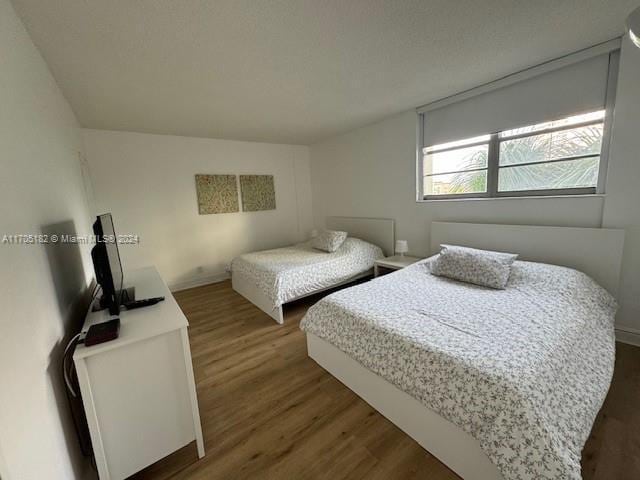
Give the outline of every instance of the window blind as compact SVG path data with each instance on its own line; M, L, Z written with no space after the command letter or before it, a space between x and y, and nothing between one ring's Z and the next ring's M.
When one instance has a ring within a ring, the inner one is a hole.
M432 110L427 107L419 110L423 115L423 146L427 146L474 137L513 128L540 123L580 113L604 109L607 90L607 81L609 73L609 52L538 74L517 82L463 99Z

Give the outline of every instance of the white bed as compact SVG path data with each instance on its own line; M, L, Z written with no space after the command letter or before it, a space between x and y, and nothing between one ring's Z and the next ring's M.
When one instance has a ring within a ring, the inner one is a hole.
M233 288L279 323L283 323L283 304L372 275L374 261L393 252L394 240L394 220L353 217L327 217L326 224L328 229L345 231L350 235L342 246L334 253L327 253L314 249L306 242L289 247L245 254L235 258L231 264Z
M491 291L431 276L424 262L360 286L330 295L310 309L301 326L306 331L310 356L465 479L580 478L580 452L609 385L613 362L614 341L612 297L586 276L572 270L520 262L506 291ZM432 225L432 252L443 242L520 253L523 260L553 258L570 267L579 265L612 293L616 291L624 233L616 230L436 223Z

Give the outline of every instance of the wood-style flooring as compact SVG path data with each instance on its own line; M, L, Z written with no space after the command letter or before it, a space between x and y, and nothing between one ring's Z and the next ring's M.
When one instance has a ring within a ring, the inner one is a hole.
M190 322L190 338L206 452L206 456L198 461L194 443L131 477L136 480L193 479L292 479L412 479L447 480L460 478L347 388L307 357L305 338L298 325L307 308L321 297L311 297L285 306L285 324L280 325L232 290L229 281L178 292L174 295ZM615 375L609 394L583 453L583 480L640 480L640 348L618 343Z

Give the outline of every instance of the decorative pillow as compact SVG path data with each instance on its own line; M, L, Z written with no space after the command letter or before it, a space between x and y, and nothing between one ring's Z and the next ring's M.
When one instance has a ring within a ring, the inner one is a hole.
M441 245L440 254L432 266L431 271L434 275L441 276L464 282L497 289L504 289L509 279L512 265L518 255L514 254L489 251L457 246Z
M336 251L343 243L347 237L347 232L342 231L324 230L311 240L311 247L331 253Z

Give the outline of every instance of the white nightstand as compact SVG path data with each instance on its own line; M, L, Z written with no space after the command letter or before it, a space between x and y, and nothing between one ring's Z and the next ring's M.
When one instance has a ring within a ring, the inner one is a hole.
M398 255L394 256L388 257L375 261L374 266L374 276L377 277L380 275L381 268L383 270L399 270L419 261L422 260L421 258L408 256L401 256Z

